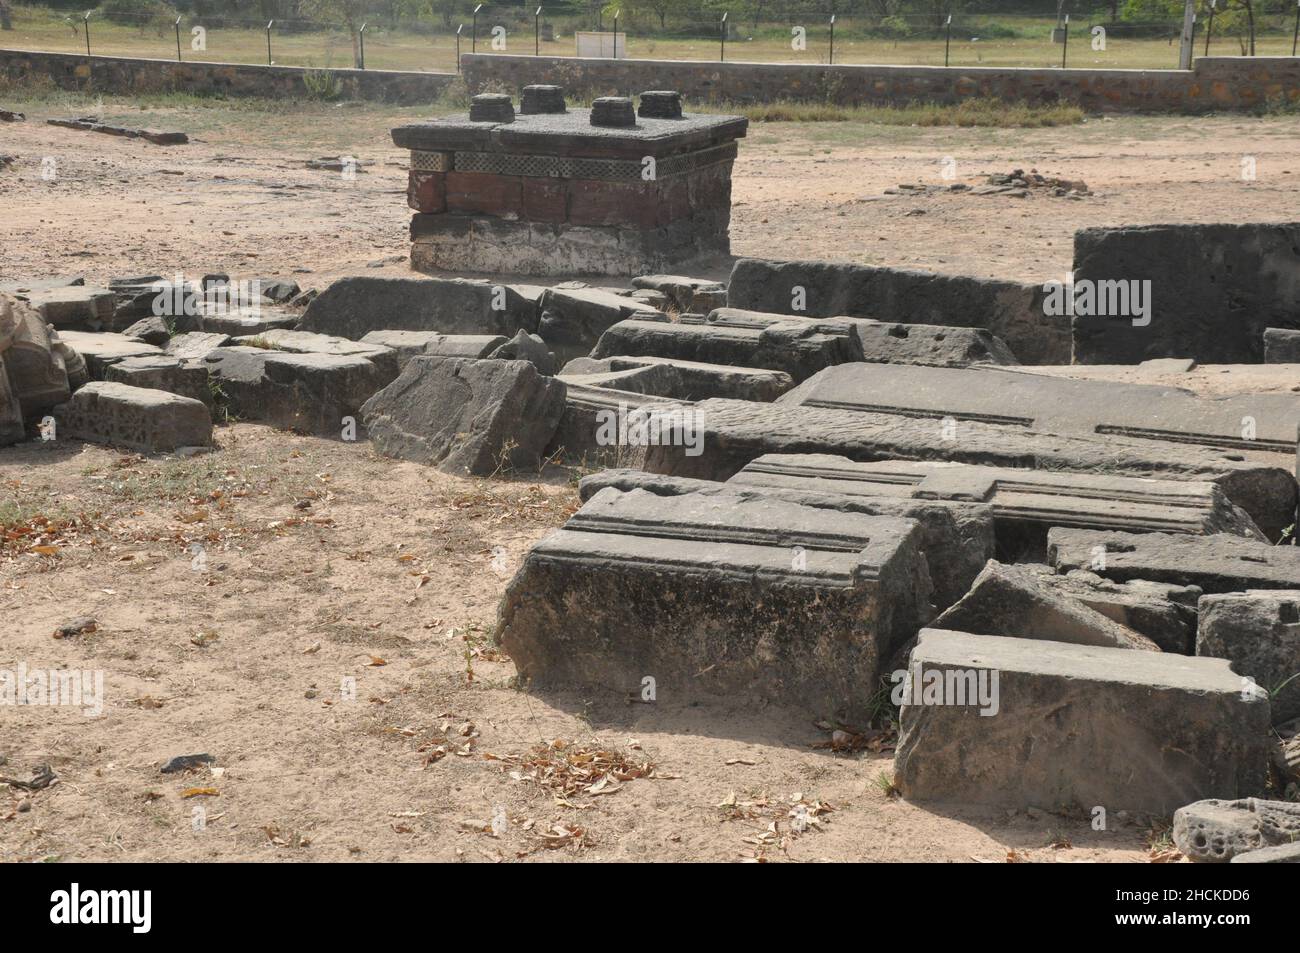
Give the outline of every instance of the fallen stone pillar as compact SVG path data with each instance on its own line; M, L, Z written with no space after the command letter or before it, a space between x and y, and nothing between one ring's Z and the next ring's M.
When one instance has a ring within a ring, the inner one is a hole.
M1011 809L1128 811L1165 817L1188 801L1209 797L1241 798L1264 790L1270 705L1262 690L1243 690L1242 681L1224 660L925 629L912 653L901 714L894 783L907 799L944 801Z
M881 665L912 632L928 608L929 582L915 522L829 511L770 499L689 494L671 497L608 488L594 495L564 526L533 546L503 598L497 636L514 661L523 680L538 688L639 695L650 685L657 700L685 701L720 695L737 704L756 698L809 711L861 720L868 716Z
M1298 487L1289 468L1241 459L1241 455L1192 445L1159 445L1146 440L1063 434L969 422L955 430L941 421L862 412L786 405L781 398L774 405L717 399L698 402L692 421L699 452L692 454L671 431L647 452L645 467L653 472L726 481L758 457L771 453L832 454L863 462L884 460L943 461L1028 470L1097 473L1217 483L1229 500L1244 510L1267 535L1278 534L1293 521Z
M1015 561L1044 555L1048 528L1057 526L1188 533L1192 534L1229 533L1264 540L1264 536L1244 512L1232 504L1214 483L1188 480L1144 479L1103 474L1002 468L952 463L887 460L860 464L841 456L769 454L750 462L728 482L759 486L803 486L821 491L864 496L891 496L985 502L993 506L1002 558Z
M651 356L716 364L726 364L783 371L799 382L832 365L862 359L861 343L844 327L828 329L819 324L804 322L786 322L759 329L710 324L692 324L627 320L613 325L603 333L590 354L593 359L621 356Z
M1207 594L1264 589L1295 589L1300 587L1300 548L1274 545L1228 535L1194 536L1153 533L1139 534L1060 528L1049 531L1047 560L1059 571L1085 569L1117 582L1140 579L1200 587Z
M717 397L770 403L793 386L793 379L784 371L647 356L617 356L606 358L576 358L565 365L561 372L564 379L596 386L605 386L668 398L694 401Z

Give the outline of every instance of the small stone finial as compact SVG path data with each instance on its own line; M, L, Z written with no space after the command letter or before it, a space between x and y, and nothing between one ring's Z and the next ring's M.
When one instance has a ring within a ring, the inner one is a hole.
M631 97L603 97L593 100L590 118L591 125L605 127L630 127L636 125L636 116Z
M563 87L556 85L544 85L539 84L525 86L522 92L520 114L541 114L566 113Z
M645 118L678 119L683 117L682 100L680 92L672 90L643 91L640 95L639 116Z
M512 101L510 96L505 94L479 94L472 97L469 112L470 121L477 122L491 122L506 123L514 121L515 115Z

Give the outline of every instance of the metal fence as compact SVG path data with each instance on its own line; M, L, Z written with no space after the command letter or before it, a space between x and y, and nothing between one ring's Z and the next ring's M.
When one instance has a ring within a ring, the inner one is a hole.
M954 14L875 16L770 11L762 15L735 16L715 8L676 8L662 19L644 6L625 13L616 6L576 13L567 7L549 14L546 6L479 6L463 17L391 20L363 19L345 25L298 19L255 20L197 16L65 14L42 8L14 7L14 30L0 32L0 47L211 62L269 63L326 69L359 68L448 72L456 69L460 52L575 56L575 32L585 30L620 33L617 55L631 58L861 64L1123 68L1177 68L1181 20L1129 21L1084 15ZM1249 53L1249 37L1240 16L1227 17L1207 0L1197 19L1195 55ZM1257 14L1254 45L1256 55L1295 55L1300 29L1300 2L1293 13Z

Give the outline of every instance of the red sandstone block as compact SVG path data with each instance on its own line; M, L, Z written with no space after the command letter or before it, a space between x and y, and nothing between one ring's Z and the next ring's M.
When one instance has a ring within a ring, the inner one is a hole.
M446 206L448 211L486 214L504 218L518 218L522 212L522 183L520 177L485 173L447 172L446 177Z
M656 182L627 181L583 180L574 179L569 182L569 224L588 226L617 225L630 225L645 228L654 227L658 216L658 187Z
M408 176L407 200L409 206L416 211L424 213L440 213L446 210L446 173L411 171Z
M567 201L568 193L565 181L553 179L536 177L525 177L522 183L522 199L523 217L530 221L550 223L562 223L567 221Z

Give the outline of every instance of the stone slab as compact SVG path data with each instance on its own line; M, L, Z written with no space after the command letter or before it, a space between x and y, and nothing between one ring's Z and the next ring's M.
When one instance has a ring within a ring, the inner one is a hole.
M1154 533L1141 534L1062 528L1053 528L1048 537L1048 561L1059 571L1085 569L1117 582L1138 579L1196 586L1208 594L1264 589L1300 589L1300 547L1277 546L1228 535L1197 536Z
M620 356L601 358L577 358L567 363L561 372L566 380L576 380L596 386L606 386L664 397L692 401L721 397L747 401L770 402L793 387L793 379L785 371L707 363L649 356Z
M237 337L261 336L273 330L294 328L300 321L299 314L289 309L258 305L211 310L197 316L197 330L207 333L225 334Z
M733 702L751 697L816 713L862 719L869 712L881 664L914 629L928 606L929 581L915 522L822 510L766 498L688 494L666 498L637 489L626 493L608 487L593 495L565 526L533 546L502 600L497 632L524 680L536 688L640 694L648 675L660 701L685 701L723 695Z
M482 359L510 340L502 335L449 335L434 331L377 330L368 332L361 338L361 343L379 345L393 349L397 356L399 371L410 357L420 354L442 357L459 357L475 359Z
M58 438L74 438L150 452L175 450L181 446L211 446L212 421L208 408L199 401L163 391L136 387L114 382L93 381L80 388L69 401L54 409Z
M1043 583L1039 574L1028 568L990 560L963 597L929 624L931 628L979 634L1148 651L1161 651L1154 642Z
M938 681L945 688L938 696L917 690L903 700L893 782L907 799L957 802L1009 809L1092 810L1095 806L1163 817L1190 801L1208 797L1236 798L1258 794L1264 789L1269 705L1264 692L1243 692L1241 682L1225 660L924 629L910 658L909 683L924 688ZM958 696L957 687L982 678L993 706Z
M1229 449L1295 454L1300 412L1300 394L1246 394L1219 398L1201 397L1174 387L1070 379L1000 368L936 368L873 364L832 367L783 397L781 401L804 405L938 419L992 423L1061 433L1142 438L1163 442L1192 443Z
M360 356L370 361L391 380L398 375L397 353L391 348L371 342L360 342L340 337L281 328L266 331L259 335L260 339L280 351L303 354L314 353L341 356Z
M203 360L213 351L220 347L234 344L236 339L226 334L199 332L189 332L172 336L162 350L166 355L186 360Z
M586 353L593 347L611 325L633 317L641 321L667 323L667 317L654 309L633 299L598 289L555 287L546 290L539 303L540 313L539 333L547 344L567 355L576 352Z
M163 353L160 348L116 333L100 333L69 331L61 331L60 338L82 356L86 363L91 380L104 380L108 366L130 357L158 356Z
M116 296L110 289L81 285L60 287L51 287L24 293L23 297L40 312L48 323L60 330L103 331L114 331L119 329L114 320Z
M209 375L207 366L199 362L188 362L165 354L139 357L129 357L107 366L104 380L149 389L159 390L198 400L211 410L215 404L209 385Z
M985 328L999 337L1024 364L1070 363L1070 318L1046 315L1043 307L1045 296L1041 285L963 276L944 275L914 270L819 261L770 261L741 258L735 264L728 282L728 306L755 311L800 314L807 317L855 316L893 323Z
M1198 604L1199 621L1195 654L1228 659L1237 674L1253 678L1271 697L1274 722L1281 723L1300 716L1300 590L1253 590L1242 593L1223 593L1203 596Z
M0 294L0 359L5 369L12 396L27 425L35 424L55 406L67 400L71 392L66 359L57 334L46 322L42 314L24 300Z
M625 492L640 490L667 497L691 493L722 497L769 498L810 507L863 515L915 520L921 528L921 547L927 561L934 590L933 601L937 613L961 599L994 552L992 510L985 504L887 498L863 498L796 488L750 486L652 474L641 470L615 468L588 475L579 482L579 497L585 501L607 486Z
M618 356L653 356L706 363L770 369L788 373L796 384L833 365L862 360L861 345L846 327L842 330L807 322L784 322L761 328L736 327L714 324L694 324L634 319L611 324L591 350L591 357L597 359Z
M940 421L784 404L784 397L773 404L713 399L696 404L701 453L690 455L668 426L665 438L647 450L646 468L655 472L725 481L753 460L767 453L826 453L861 462L885 460L942 461L1040 471L1105 472L1115 475L1218 483L1227 498L1247 512L1263 532L1271 536L1292 522L1296 501L1295 478L1287 467L1241 459L1239 454L1191 445L1162 444L1120 437L1059 434L981 423L965 423L952 432Z
M531 362L414 356L407 362L398 378L367 401L361 412L376 450L388 456L411 460L461 475L489 475L513 468L539 470L543 451L553 436L565 407L565 383L540 374Z
M519 330L537 331L536 299L516 286L461 279L357 277L339 279L314 298L303 315L297 329L358 340L372 330L434 331L450 335L468 334L512 337Z
M1197 624L1197 603L1202 591L1196 586L1181 586L1142 580L1115 582L1085 570L1075 570L1059 575L1045 566L1038 569L1041 583L1088 606L1120 624L1149 638L1164 651L1187 655L1194 654Z
M1235 855L1229 863L1300 863L1300 841L1262 848Z

